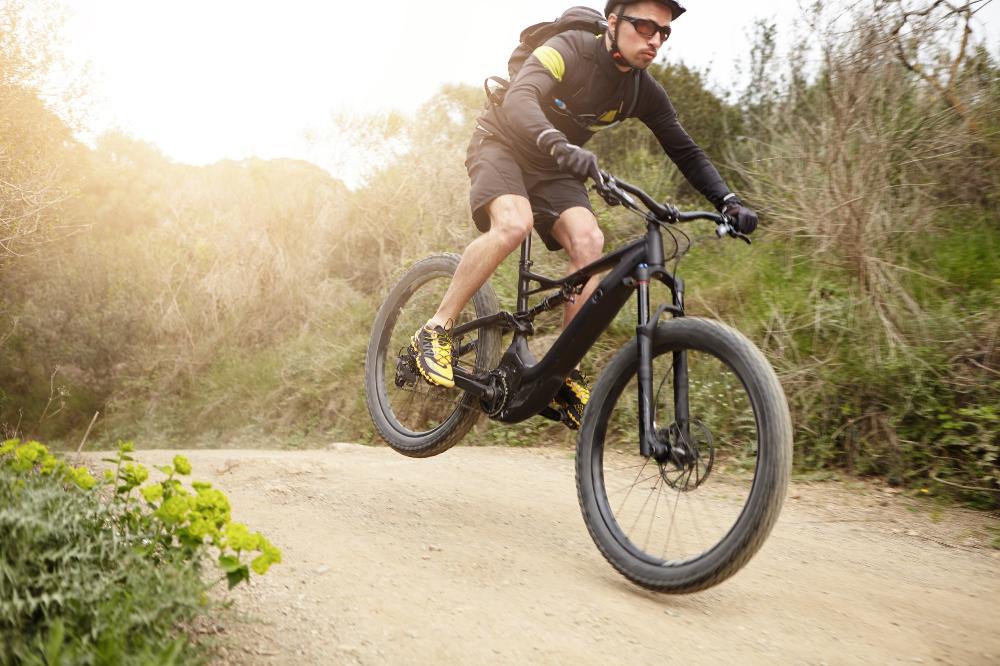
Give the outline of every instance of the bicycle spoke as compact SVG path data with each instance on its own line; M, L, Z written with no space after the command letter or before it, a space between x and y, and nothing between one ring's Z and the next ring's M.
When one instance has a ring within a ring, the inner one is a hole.
M631 486L627 486L618 491L611 494L616 494L622 490L628 489L628 492L623 500L619 511L624 507L624 503L627 501L628 497L631 493L631 490L634 488L638 481L639 476L640 476L648 463L648 459L646 462L637 474Z
M649 461L644 459L644 461L633 465L629 465L622 467L606 467L609 471L613 471L620 472L624 471L638 468L644 466Z
M635 520L629 531L632 532L635 528L639 521L652 493L653 492L649 492L646 497L636 516ZM656 474L657 481L651 491L655 489L659 485L662 480L660 476Z
M657 496L650 519L650 523L647 532L646 538L643 545L643 550L647 550L652 531L654 522L657 515L657 511L660 498L664 484L659 482L658 485Z
M669 551L669 547L670 539L674 529L676 512L681 493L677 491L667 532L667 539L663 553L663 559L667 559L667 555Z
M629 485L624 486L612 492L608 493L609 497L616 495L624 491L628 490L629 492L636 487L652 479L660 477L658 472L639 480L638 477ZM623 502L629 498L627 494Z

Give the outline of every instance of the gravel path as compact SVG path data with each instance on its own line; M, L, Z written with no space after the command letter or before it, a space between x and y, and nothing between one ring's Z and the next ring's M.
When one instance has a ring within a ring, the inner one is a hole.
M387 449L337 443L327 449L301 452L216 450L187 451L197 478L214 482L231 496L235 518L264 533L283 550L284 563L233 594L239 614L251 620L223 619L221 661L235 664L524 663L605 664L609 663L1000 664L1000 552L989 546L1000 524L995 516L956 509L941 509L865 483L792 483L781 519L768 542L744 570L718 587L695 595L663 597L628 584L603 559L589 538L577 507L571 451L458 447L436 458L412 461ZM146 463L166 463L176 451L143 451L137 455Z

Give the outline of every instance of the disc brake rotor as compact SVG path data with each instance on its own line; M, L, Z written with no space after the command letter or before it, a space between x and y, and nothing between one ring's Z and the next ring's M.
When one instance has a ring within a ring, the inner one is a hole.
M668 438L672 452L671 460L659 462L660 476L669 487L682 492L692 491L701 485L709 476L713 466L715 453L711 432L702 422L696 420L690 425L690 437L684 437L676 424L672 424L666 429L658 431L658 436Z

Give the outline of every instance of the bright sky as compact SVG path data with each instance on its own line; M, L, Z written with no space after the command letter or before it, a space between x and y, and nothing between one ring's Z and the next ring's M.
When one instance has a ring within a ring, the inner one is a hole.
M95 134L114 127L154 144L174 160L198 164L224 159L293 157L311 160L350 182L356 180L350 162L331 145L310 145L305 136L310 127L329 134L334 112L412 111L448 81L480 85L485 76L505 73L507 58L521 29L535 22L552 19L573 3L569 0L509 0L501 2L383 0L372 5L308 0L58 0L70 10L66 30L66 53L75 63L90 62L92 107L90 127ZM661 57L708 69L713 86L721 92L741 87L739 63L748 61L751 25L758 18L776 19L788 35L800 0L691 0ZM1000 3L994 2L983 13L999 19Z

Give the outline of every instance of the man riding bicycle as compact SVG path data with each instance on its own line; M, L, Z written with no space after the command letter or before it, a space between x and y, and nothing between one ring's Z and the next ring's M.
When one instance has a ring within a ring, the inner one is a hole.
M757 215L732 193L703 151L682 128L665 90L646 70L670 34L672 22L687 10L674 0L648 0L625 3L613 0L606 4L607 31L600 36L581 30L562 32L535 49L520 68L501 104L493 104L480 116L467 153L466 165L471 183L470 198L473 220L482 234L466 247L451 283L436 313L414 335L411 343L420 373L427 382L444 387L454 386L450 326L473 295L534 229L550 250L566 249L573 272L602 257L604 239L590 204L585 182L589 178L602 183L596 155L581 147L598 131L635 116L651 129L666 153L692 185L731 220L738 231L749 235L757 226ZM578 429L590 391L578 371L570 373L546 414ZM585 285L578 299L565 305L563 327L572 320L598 283L596 276Z

